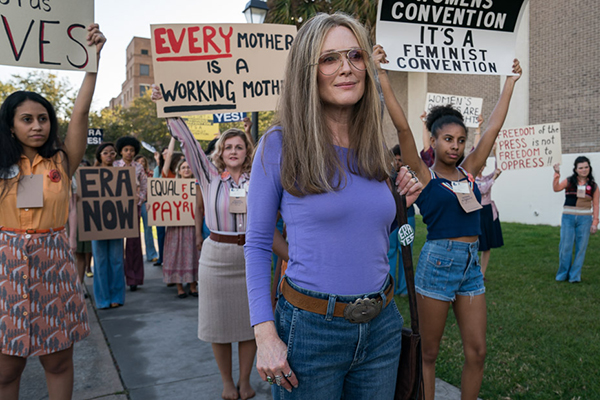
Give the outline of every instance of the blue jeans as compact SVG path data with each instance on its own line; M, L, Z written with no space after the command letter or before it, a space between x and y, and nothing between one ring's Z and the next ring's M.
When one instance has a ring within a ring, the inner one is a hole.
M454 301L456 295L467 296L475 296L485 293L485 288L478 256L479 241L469 243L443 239L437 240L427 240L421 251L415 277L415 289L417 293L427 297L443 301Z
M388 252L388 257L390 268L390 274L394 279L395 284L394 293L396 295L407 294L407 289L402 256L401 247L398 236L398 227L390 235L389 239L390 243L390 248ZM408 217L408 223L415 232L415 217ZM411 251L413 247L413 243L411 243Z
M592 220L592 215L577 215L563 214L562 217L559 250L559 268L556 277L557 281L569 280L569 282L579 282L581 279L581 272L589 239ZM575 247L575 256L573 261L573 247Z
M332 400L336 399L353 400L386 400L393 399L401 346L401 333L403 320L393 299L381 312L377 317L367 323L354 324L341 317L332 317L336 299L341 302L351 302L362 296L339 296L306 290L296 286L288 277L288 283L296 290L312 296L329 300L329 314L325 316L296 308L280 295L275 312L275 322L279 336L287 345L287 359L299 382L299 386L290 393L276 385L272 386L273 398L279 400L288 399ZM386 280L384 289L390 281ZM383 289L376 293L383 294Z
M159 258L157 262L162 264L163 260L164 248L164 244L166 232L166 228L162 226L158 226L156 227L157 233L157 237L159 254Z
M114 239L110 240L96 240L92 241L92 247L94 262L94 276L93 283L95 304L97 308L107 308L113 303L124 304L125 298L124 251L124 246L123 239Z
M152 232L152 227L148 225L148 218L147 214L146 203L144 203L140 206L141 210L141 215L143 223L144 235L146 255L146 260L149 261L156 259L158 259L158 255L154 245L154 240Z

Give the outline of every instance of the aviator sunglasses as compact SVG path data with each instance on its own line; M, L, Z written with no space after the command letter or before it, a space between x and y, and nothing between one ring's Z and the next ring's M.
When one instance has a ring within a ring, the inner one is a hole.
M360 49L353 48L355 49L346 49L337 51L333 51L322 54L318 59L318 63L310 64L312 66L317 65L320 72L325 75L333 75L341 68L343 61L343 55L345 55L351 66L360 71L366 70L366 60L369 56L365 50L358 48Z

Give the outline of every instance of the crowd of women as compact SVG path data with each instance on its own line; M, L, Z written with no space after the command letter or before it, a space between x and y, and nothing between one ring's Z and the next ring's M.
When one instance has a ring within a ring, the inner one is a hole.
M415 277L418 312L421 323L425 399L435 398L435 366L449 308L453 307L460 328L465 354L461 383L462 399L476 399L482 382L486 347L486 308L484 276L490 249L503 245L497 211L488 192L499 172L483 177L483 168L505 119L514 87L522 72L517 59L483 133L478 131L475 148L466 153L467 130L461 114L450 107L436 107L423 117L426 128L425 149L421 155L383 65L387 62L385 50L379 45L372 46L365 28L349 15L319 14L303 24L290 50L276 120L256 149L246 131L229 128L206 154L180 117L166 119L173 140L156 156L157 168L150 174L147 158L140 157L140 142L130 136L98 145L95 165L108 168L135 167L137 202L144 223L146 260L163 266L164 283L177 285L177 297L198 296L198 338L210 343L222 378L224 399L250 399L256 394L249 381L254 359L260 377L272 385L274 399L393 399L398 368L403 320L392 297L404 289L393 284L388 256L396 209L389 179L394 179L408 206L416 202L427 226L427 240L421 251ZM41 96L28 92L13 93L0 109L0 145L10 157L0 160L1 195L0 220L0 286L9 293L0 302L0 399L17 399L21 374L29 356L39 356L45 371L51 399L70 399L73 384L72 345L90 333L80 280L85 269L85 256L78 274L64 229L68 211L69 181L83 157L88 114L97 74L88 72L79 91L64 144L58 139L56 117L52 106ZM555 280L578 282L589 235L597 230L599 194L588 158L579 157L571 177L560 182L559 166L555 166L554 191L566 190L560 245L560 267ZM112 308L124 305L126 285L134 292L145 281L141 237L92 241L95 307ZM154 177L196 179L196 226L158 229L158 253L145 213L147 178ZM399 166L393 175L393 156L384 143L382 119L384 104L397 131L399 146L395 153ZM275 282L277 301L271 302L272 252L288 264L280 280ZM105 40L97 25L90 25L88 39L100 52ZM239 379L233 379L232 343L238 343ZM286 239L276 227L279 214L285 222ZM153 88L153 100L161 99L159 88ZM180 141L182 153L175 152L175 142ZM477 250L483 251L481 266Z

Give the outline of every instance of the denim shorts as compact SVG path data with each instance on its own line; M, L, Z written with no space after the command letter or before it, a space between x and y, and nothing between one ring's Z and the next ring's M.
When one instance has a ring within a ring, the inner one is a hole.
M456 295L467 296L474 296L486 293L477 252L478 248L478 241L470 243L442 239L440 240L428 240L422 248L417 267L415 279L415 288L416 292L426 297L444 301L455 301Z
M298 388L293 389L291 393L275 385L272 386L273 398L278 400L305 399L318 400L345 399L343 400L388 399L393 398L401 345L401 333L403 320L393 299L380 313L377 317L366 323L356 324L332 315L336 301L348 303L365 296L340 296L307 290L299 287L287 278L290 285L296 290L311 296L329 300L329 315L322 315L296 308L281 295L278 300L275 312L275 322L279 337L287 346L287 359L299 382ZM369 295L382 294L389 281L389 276L381 291Z

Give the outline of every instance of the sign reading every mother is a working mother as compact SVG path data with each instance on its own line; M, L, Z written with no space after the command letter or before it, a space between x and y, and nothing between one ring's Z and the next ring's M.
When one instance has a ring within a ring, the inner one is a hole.
M282 82L286 60L296 33L296 26L268 24L170 24L166 25L151 25L155 82L161 91L163 99L157 102L158 117L168 117L219 112L252 111L266 111L275 109L282 87Z
M470 74L503 75L512 75L512 61L515 57L516 34L527 0L379 0L376 31L378 43L384 47L390 63L383 65L385 69L400 71Z

